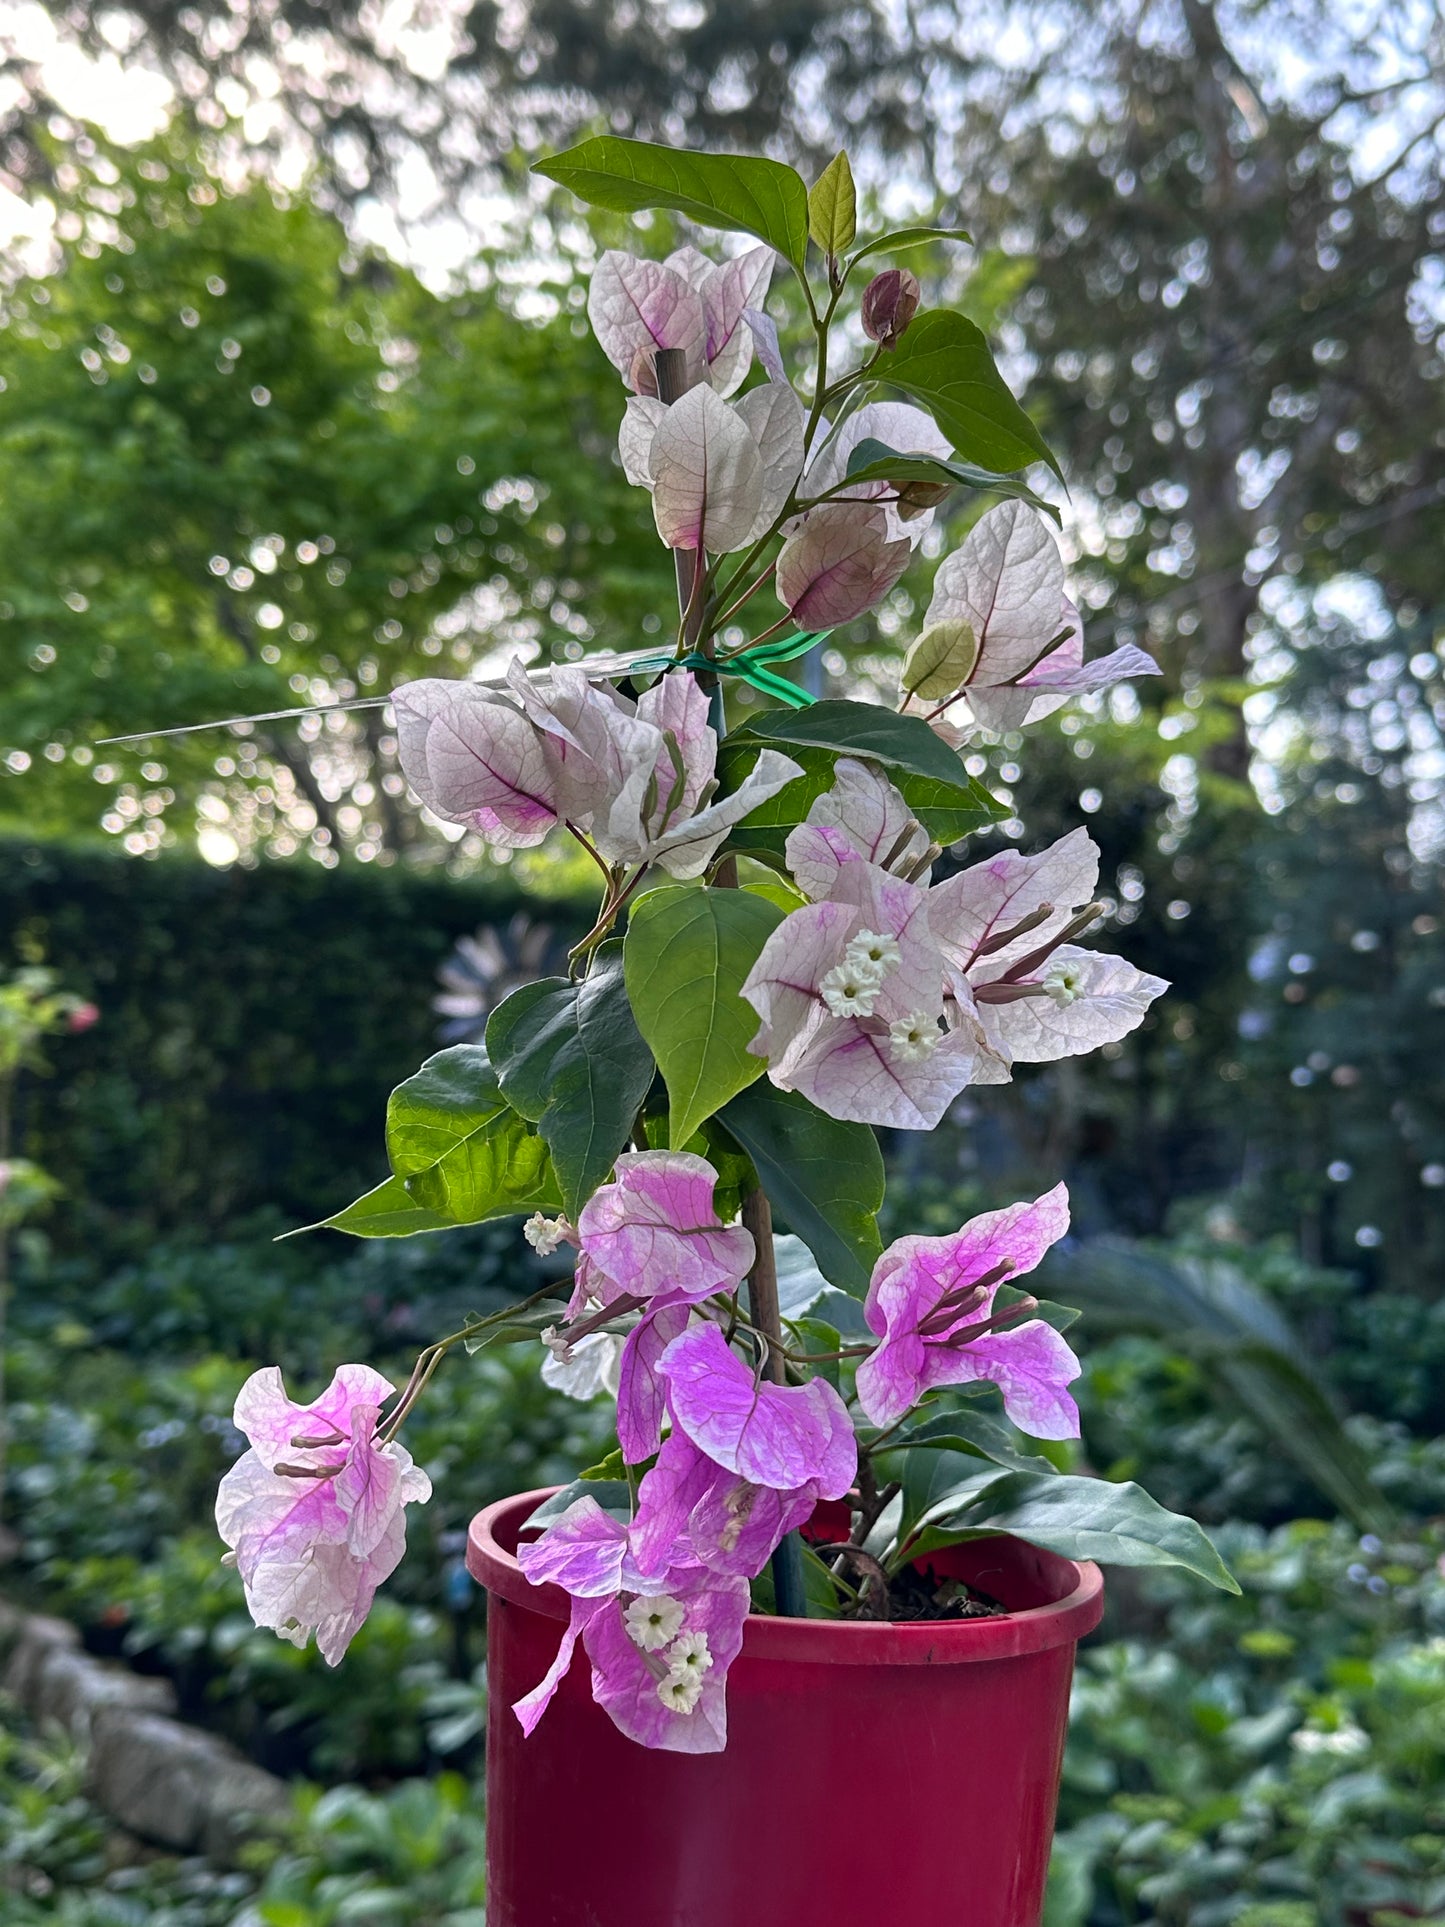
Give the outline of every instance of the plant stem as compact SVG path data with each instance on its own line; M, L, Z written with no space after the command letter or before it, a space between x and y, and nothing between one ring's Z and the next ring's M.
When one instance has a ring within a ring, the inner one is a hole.
M775 1383L786 1384L786 1370L770 1206L760 1186L744 1195L741 1221L753 1236L757 1255L749 1279L749 1300L752 1320L767 1341L764 1369ZM780 1616L807 1617L807 1606L803 1578L801 1542L794 1531L786 1535L773 1556L772 1565L776 1606Z

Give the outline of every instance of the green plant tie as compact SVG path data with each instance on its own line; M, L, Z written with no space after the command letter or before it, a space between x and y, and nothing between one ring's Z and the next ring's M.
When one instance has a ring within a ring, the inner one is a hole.
M804 708L815 699L795 682L774 672L768 665L798 658L831 634L831 629L818 632L797 631L777 641L744 648L724 657L714 658L694 649L681 656L664 653L629 664L629 672L685 668L720 676L733 675L740 676L754 688L793 708Z

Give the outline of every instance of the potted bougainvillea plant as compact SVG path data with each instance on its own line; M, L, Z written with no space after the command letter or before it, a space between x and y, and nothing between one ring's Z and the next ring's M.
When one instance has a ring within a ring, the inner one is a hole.
M506 850L575 837L603 880L597 916L562 975L516 988L489 1016L484 1041L441 1050L393 1093L386 1121L392 1176L328 1223L361 1236L399 1236L507 1216L538 1253L576 1252L571 1280L439 1339L400 1389L365 1363L342 1364L321 1398L294 1404L274 1367L248 1381L234 1414L251 1447L223 1480L217 1515L256 1620L337 1663L404 1549L406 1509L431 1491L404 1445L406 1419L448 1351L525 1340L559 1394L616 1397L617 1450L562 1491L518 1494L474 1521L469 1563L489 1592L489 1920L499 1927L716 1927L898 1915L982 1927L1038 1927L1074 1647L1103 1607L1098 1562L1182 1565L1217 1586L1234 1584L1203 1532L1138 1489L1068 1470L1078 1426L1068 1311L1033 1295L1029 1277L1070 1225L1064 1184L936 1235L879 1239L885 1172L875 1132L932 1131L964 1090L1121 1039L1167 986L1085 940L1097 919L1098 850L1085 832L969 862L963 838L1007 815L966 772L959 747L984 732L1015 732L1082 692L1155 671L1136 647L1088 661L1049 512L1019 476L1052 456L963 314L922 306L919 281L889 258L950 229L858 236L851 170L841 154L811 188L788 166L599 137L538 169L594 206L668 210L749 241L648 259L608 250L593 271L587 312L625 388L618 452L677 562L676 637L650 653L512 664L502 681L419 679L392 692L401 767L423 806ZM923 625L898 656L897 703L809 698L775 667L886 599L947 497L995 498L938 568ZM796 277L814 344L793 368L763 304L779 262ZM756 692L726 729L727 694L742 678Z

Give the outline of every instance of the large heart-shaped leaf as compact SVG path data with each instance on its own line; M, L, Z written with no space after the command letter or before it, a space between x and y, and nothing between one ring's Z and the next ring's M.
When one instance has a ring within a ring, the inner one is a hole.
M533 171L561 184L589 204L623 212L662 207L680 212L703 226L750 233L776 248L801 274L805 262L809 223L808 192L803 179L791 167L765 158L699 154L613 136L598 136L534 166Z
M981 1490L965 1491L956 1507L943 1503L933 1509L914 1548L915 1554L985 1532L1007 1532L1067 1557L1128 1566L1182 1566L1225 1591L1239 1593L1240 1587L1197 1522L1166 1510L1133 1482L1117 1484L1094 1478L1007 1473Z
M991 471L1013 471L1041 458L1063 478L1057 460L1002 378L983 332L963 315L940 309L917 317L887 361L884 379L907 392L929 409L962 458Z
M387 1109L387 1147L394 1175L417 1206L451 1224L465 1224L525 1211L559 1209L562 1199L547 1147L505 1098L484 1048L460 1044L435 1055L392 1093Z
M1007 817L1010 812L965 772L955 757L957 777L947 782L891 767L888 775L934 841L946 845ZM788 751L805 772L755 809L732 833L729 847L742 852L774 857L782 855L788 832L806 819L815 799L833 786L837 749L793 747ZM717 769L723 794L737 788L750 771L762 746L746 729L733 732L722 745Z
M752 1159L766 1193L793 1231L809 1246L825 1278L845 1292L862 1297L882 1248L876 1217L884 1196L884 1168L874 1133L867 1125L831 1119L799 1094L781 1090L763 1078L735 1097L720 1113L720 1121Z
M575 1221L588 1197L608 1176L628 1140L653 1078L653 1060L633 1018L624 980L621 943L608 943L598 952L590 973L578 984L562 978L547 978L513 992L489 1017L486 1036L503 1093L522 1115L535 1123L550 1149L567 1215Z
M761 896L740 890L682 886L649 892L632 912L624 949L625 982L635 1020L666 1082L670 1101L670 1148L681 1149L706 1119L763 1073L764 1060L747 1049L758 1028L757 1014L739 995L741 986L783 913Z
M875 438L864 438L850 453L846 473L849 484L882 481L903 485L912 482L968 487L1023 501L1050 516L1062 527L1061 511L1014 476L992 472L973 463L918 454L900 453Z

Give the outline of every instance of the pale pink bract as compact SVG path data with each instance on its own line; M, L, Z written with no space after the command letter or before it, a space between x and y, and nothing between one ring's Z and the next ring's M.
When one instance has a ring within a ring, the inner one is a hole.
M395 1569L405 1549L405 1505L429 1499L432 1485L404 1447L375 1438L378 1411L395 1389L382 1375L363 1365L340 1366L326 1392L307 1406L288 1399L279 1369L270 1366L250 1376L238 1395L233 1419L252 1444L221 1481L216 1504L217 1525L241 1575L253 1621L304 1647L313 1630L326 1663L336 1666L369 1611L378 1586Z
M948 1237L903 1237L888 1248L875 1266L865 1304L866 1322L882 1342L858 1367L858 1398L869 1419L878 1426L892 1426L931 1388L989 1380L999 1386L1007 1415L1025 1432L1043 1439L1078 1437L1078 1408L1065 1388L1082 1369L1063 1337L1042 1319L1032 1319L999 1331L976 1330L989 1322L1000 1286L1035 1269L1047 1249L1067 1232L1069 1220L1067 1189L1062 1183L1034 1202L980 1215ZM961 1300L950 1317L948 1300ZM980 1294L969 1289L991 1279Z

